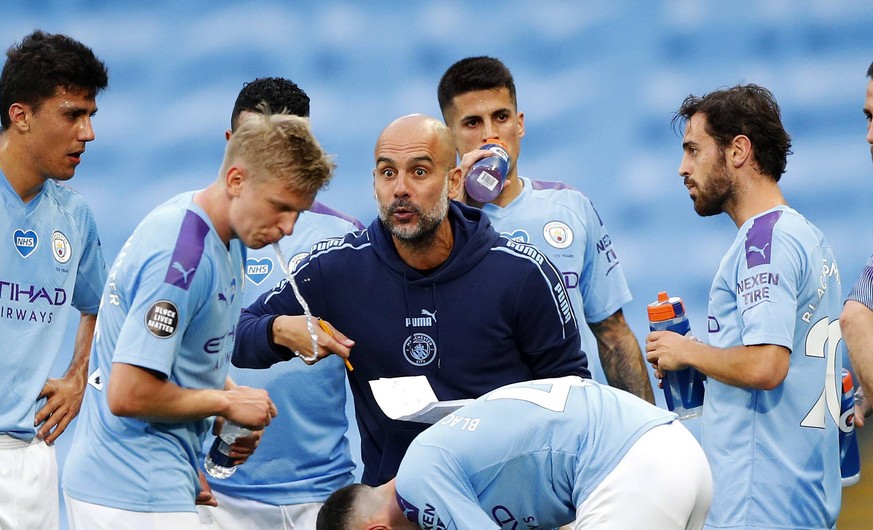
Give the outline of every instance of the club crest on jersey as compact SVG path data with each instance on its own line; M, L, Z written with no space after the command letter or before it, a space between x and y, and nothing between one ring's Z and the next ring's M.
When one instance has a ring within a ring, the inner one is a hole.
M38 237L35 231L29 230L16 229L13 233L13 242L18 252L23 258L27 258L38 246Z
M72 252L70 243L66 236L61 231L54 231L52 235L52 251L54 259L59 263L64 264L70 261Z
M560 221L552 221L544 225L543 230L543 235L548 244L556 248L563 249L568 247L572 244L574 237L572 230L568 225Z
M296 268L309 254L308 252L302 252L295 255L289 260L288 265L288 269L290 272L294 272Z
M528 233L522 229L518 229L512 232L501 232L501 235L507 238L517 242L525 243L529 243L530 239Z
M152 335L158 338L167 338L173 335L176 331L179 321L178 311L175 305L170 301L164 300L153 303L146 313L145 318L145 323L148 330Z
M414 333L406 339L403 345L403 352L406 359L410 364L417 366L422 366L430 364L436 358L437 350L435 342L429 335L422 333Z
M260 285L271 273L274 265L272 259L265 257L260 259L250 258L246 258L245 275L250 281L256 285Z

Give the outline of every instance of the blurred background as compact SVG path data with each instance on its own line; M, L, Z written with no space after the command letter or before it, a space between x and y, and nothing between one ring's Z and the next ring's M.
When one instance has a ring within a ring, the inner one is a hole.
M217 177L233 102L243 83L262 76L284 76L298 83L312 97L312 125L320 141L337 159L335 181L318 199L367 223L377 215L372 192L372 148L381 129L394 118L416 111L440 117L435 88L444 70L459 58L488 54L502 59L513 72L527 131L519 164L520 174L542 180L562 180L582 190L591 198L608 227L635 298L623 310L641 343L647 332L645 307L662 289L685 299L693 330L705 331L708 290L722 255L737 233L728 217L698 218L677 173L682 143L669 121L685 96L752 81L774 91L794 146L781 186L789 202L828 235L840 266L845 296L873 250L873 170L862 111L867 69L873 59L873 7L868 0L600 1L506 1L485 4L448 0L430 2L370 1L220 1L1 0L3 49L35 29L66 33L88 44L110 68L110 89L99 97L96 134L71 185L83 193L95 212L107 260L111 262L130 232L149 210L178 192L203 187ZM867 456L860 484L846 490L840 528L870 528L873 523L873 433L861 431L862 450ZM58 441L61 464L71 438L69 432ZM60 373L70 359L62 356L56 367Z

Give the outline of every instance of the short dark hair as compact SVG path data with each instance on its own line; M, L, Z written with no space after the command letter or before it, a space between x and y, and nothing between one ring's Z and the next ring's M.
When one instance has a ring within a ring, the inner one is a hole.
M231 117L231 130L235 131L239 124L239 116L243 111L254 112L260 112L258 105L265 102L272 114L284 113L303 117L309 117L310 111L310 100L307 94L293 82L285 78L273 77L262 77L245 84L239 93L234 105Z
M868 68L867 73L867 77L873 79L873 63L872 61L870 65Z
M369 487L362 484L351 484L337 490L332 494L328 498L321 507L317 516L316 526L316 530L344 530L351 526L351 520L355 503L359 494Z
M438 85L438 100L442 114L445 120L447 111L452 105L452 101L455 97L472 91L507 88L513 104L517 107L516 90L513 77L508 68L498 59L484 56L470 57L458 61L448 68L442 77Z
M73 38L60 34L49 34L37 30L26 36L20 43L12 45L6 52L7 59L0 75L0 126L5 129L10 125L9 108L16 103L24 103L30 105L36 112L43 101L54 96L58 87L86 91L90 97L94 97L108 86L108 72L104 63L97 58L91 49Z
M674 130L679 123L684 123L697 113L706 115L706 132L713 137L719 147L726 148L737 135L744 135L748 137L753 147L754 162L761 173L771 176L778 182L785 171L787 163L787 157L791 152L791 138L782 125L780 109L772 93L766 88L753 84L746 84L711 92L701 97L690 95L686 98L672 120Z

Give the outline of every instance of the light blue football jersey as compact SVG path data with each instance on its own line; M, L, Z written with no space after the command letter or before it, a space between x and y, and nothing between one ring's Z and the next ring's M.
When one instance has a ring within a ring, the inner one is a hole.
M613 469L639 437L654 427L674 421L676 414L656 407L626 392L574 376L537 380L509 385L490 392L451 414L419 435L408 449L396 477L397 500L407 517L423 528L454 530L501 528L554 528L574 521L577 508Z
M723 259L710 291L708 326L710 345L721 348L745 345L774 344L791 349L789 371L783 383L773 390L755 390L727 385L712 378L708 380L703 413L702 445L711 465L715 493L706 526L714 528L830 528L835 524L841 500L838 424L841 396L839 382L842 360L838 318L841 308L841 289L838 269L831 248L820 231L793 209L781 205L746 221Z
M506 237L534 245L550 259L562 274L573 308L587 323L597 323L610 316L632 299L622 268L607 229L587 196L563 183L557 182L534 181L520 176L523 186L521 194L507 206L502 208L489 203L483 205L482 209L490 218L495 229ZM595 337L588 326L580 326L582 348L588 357L588 366L596 382L606 383Z
M103 293L89 369L89 379L81 414L62 477L65 493L81 501L134 511L195 511L198 461L202 442L211 425L210 419L166 424L112 415L106 397L113 363L126 363L156 371L181 387L197 389L223 388L233 346L235 327L240 313L245 249L236 238L226 248L205 212L193 202L193 193L181 194L155 209L141 222L121 250L112 267Z
M346 434L348 427L345 365L340 357L329 356L311 367L298 360L275 364L267 369L242 369L231 366L229 375L237 384L267 389L280 413L266 429L255 453L228 478L220 480L207 476L212 488L226 495L250 499L273 505L291 505L325 500L333 491L353 482L354 467ZM311 246L321 240L364 228L359 222L316 201L310 210L300 214L292 234L280 240L280 246L290 270L308 253ZM258 250L249 249L246 264L246 280L243 292L243 304L248 305L265 291L284 281L285 277L272 245ZM211 445L211 437L204 445L203 458Z
M864 269L861 274L849 295L847 299L855 301L864 305L873 312L873 255L871 255L866 264Z
M73 309L89 314L96 314L107 272L93 214L81 195L52 180L47 180L41 191L28 203L24 203L4 175L0 172L0 196L2 203L0 214L0 244L3 248L0 258L0 336L5 344L0 364L0 433L29 441L36 435L34 416L45 400L36 401L63 345L67 324Z

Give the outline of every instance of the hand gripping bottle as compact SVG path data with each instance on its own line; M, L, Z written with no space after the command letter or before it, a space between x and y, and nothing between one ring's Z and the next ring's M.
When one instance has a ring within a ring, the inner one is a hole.
M237 438L249 435L252 431L231 421L226 420L219 435L215 439L204 461L204 468L209 475L217 479L225 479L231 476L235 472L236 468L230 455L231 450L231 446Z
M662 370L664 377L662 384L668 409L677 413L680 420L685 420L700 416L703 404L705 375L690 367L682 370L674 371ZM658 300L648 305L648 317L651 331L672 331L684 336L690 336L690 325L686 316L683 301L678 297L668 297L667 292L658 292Z
M850 373L845 367L842 371L842 389L841 412L839 424L839 439L841 474L843 487L851 486L860 480L860 458L858 444L854 426L854 409L855 405L853 381Z
M482 203L490 202L497 198L503 188L510 161L509 155L505 144L496 139L491 139L479 149L490 150L493 154L474 163L467 174L465 181L465 188L468 195L473 199Z

